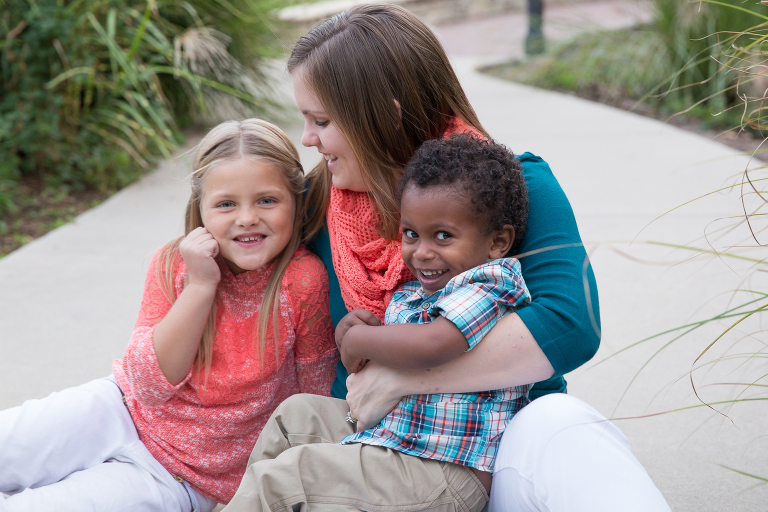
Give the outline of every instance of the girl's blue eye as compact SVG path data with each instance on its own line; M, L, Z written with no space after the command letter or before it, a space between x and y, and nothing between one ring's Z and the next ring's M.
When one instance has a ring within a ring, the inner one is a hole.
M330 121L321 121L317 120L316 119L315 124L320 127L324 127L328 125Z
M229 208L235 206L234 202L230 201L222 201L216 206L223 208Z
M446 240L452 237L453 236L449 233L444 231L441 231L436 234L436 239L441 240Z
M404 230L403 231L403 235L407 238L414 239L418 238L418 234L414 231L410 229L406 229Z
M259 201L259 204L266 205L270 205L275 203L277 201L273 198L264 198Z

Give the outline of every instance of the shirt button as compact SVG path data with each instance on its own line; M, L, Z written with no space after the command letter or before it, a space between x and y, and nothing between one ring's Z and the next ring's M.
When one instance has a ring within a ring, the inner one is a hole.
M432 304L428 302L426 302L422 304L422 309L427 310L432 306Z

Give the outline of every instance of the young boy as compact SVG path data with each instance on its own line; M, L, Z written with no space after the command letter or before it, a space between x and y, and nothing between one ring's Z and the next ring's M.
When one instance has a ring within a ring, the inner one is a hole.
M384 327L369 311L353 310L337 326L336 337L344 364L351 373L359 370L369 360L397 368L428 368L442 365L474 347L502 316L530 302L517 260L503 257L513 252L523 238L527 219L527 193L519 162L504 147L468 134L456 134L445 140L430 140L420 147L406 167L399 187L403 259L419 281L405 284L393 297L387 309ZM474 393L417 395L404 397L395 409L374 428L357 433L344 400L308 395L294 395L279 406L265 427L255 447L241 486L225 511L284 510L455 510L480 511L487 502L496 451L507 421L527 403L528 385L515 388Z

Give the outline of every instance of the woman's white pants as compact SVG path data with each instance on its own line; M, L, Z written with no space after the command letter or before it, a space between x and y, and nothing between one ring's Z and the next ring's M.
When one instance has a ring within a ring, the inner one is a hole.
M535 400L520 411L509 424L503 436L496 460L488 512L619 512L668 512L670 508L642 466L633 455L626 437L610 422L593 408L577 398L563 394L551 394Z
M0 512L40 512L52 510L59 512L186 512L193 511L210 512L217 504L200 494L185 482L179 482L155 460L140 440L133 422L122 400L122 394L112 376L54 393L45 399L27 401L23 405L0 412L0 492L11 495L5 499L0 495Z

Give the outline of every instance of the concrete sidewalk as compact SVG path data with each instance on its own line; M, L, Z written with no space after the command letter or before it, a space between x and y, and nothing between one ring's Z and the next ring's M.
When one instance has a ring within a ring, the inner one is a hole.
M571 393L587 401L610 418L637 416L696 404L687 375L696 357L717 334L719 326L676 342L646 367L620 402L621 395L645 362L668 338L646 343L605 361L607 357L644 338L719 310L727 303L719 294L739 287L747 268L704 259L675 265L687 255L655 246L628 243L651 219L680 204L730 183L750 164L748 158L723 145L646 118L572 97L524 87L479 74L473 68L487 56L481 40L474 51L468 42L450 50L458 74L487 131L516 152L532 151L546 159L569 197L591 256L599 287L603 335L601 350L593 361L568 376ZM146 269L152 255L162 243L182 233L183 210L188 196L186 161L177 158L82 216L0 260L0 410L109 373L111 360L122 356L138 311ZM768 478L763 404L757 402L731 409L732 422L703 408L653 417L617 421L638 456L675 511L746 511L766 509L768 488L747 489L758 481L722 468L720 464ZM700 237L713 221L741 213L738 195L732 192L694 203L651 225L638 239L681 244ZM449 51L456 42L496 36L474 24L436 28ZM722 374L721 382L740 382L742 370L724 363L709 371L710 380ZM522 41L526 28L522 16L503 23L509 40ZM319 160L315 151L301 148L305 168L310 168ZM703 398L714 401L724 395L720 388L698 389ZM616 21L607 4L592 4L607 22ZM300 116L286 127L299 146Z

